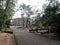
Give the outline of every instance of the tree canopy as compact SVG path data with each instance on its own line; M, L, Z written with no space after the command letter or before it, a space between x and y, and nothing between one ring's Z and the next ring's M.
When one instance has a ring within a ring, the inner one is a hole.
M13 15L14 11L14 7L16 2L15 1L17 0L0 0L0 30L4 27L8 26L6 24L7 19L8 20L10 20L10 17Z
M54 30L54 33L58 33L60 36L60 2L57 0L49 0L49 4L47 6L44 10L44 14L43 12L42 17L39 18L40 19L35 21L38 22L39 22L38 25L41 24L40 26L41 26L41 25L46 27L51 26L53 29L53 27L56 28L52 30ZM38 16L36 17L38 18ZM41 22L42 22L43 23L41 23Z
M26 14L27 18L26 25L27 26L25 27L30 26L30 16L35 13L32 11L32 7L29 5L27 5L23 3L24 4L21 4L19 8L20 8L21 12L21 15L23 19L25 14ZM24 26L24 21L23 24Z

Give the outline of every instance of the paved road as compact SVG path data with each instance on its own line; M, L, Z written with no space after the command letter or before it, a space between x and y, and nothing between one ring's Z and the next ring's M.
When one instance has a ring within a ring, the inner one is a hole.
M25 30L27 29L14 29L14 34L18 45L60 45L60 41L58 41L44 37L41 36L34 33L30 33L27 31Z

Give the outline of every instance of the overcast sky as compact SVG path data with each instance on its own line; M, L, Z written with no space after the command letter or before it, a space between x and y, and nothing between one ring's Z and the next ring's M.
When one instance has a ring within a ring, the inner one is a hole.
M23 4L34 6L32 7L39 8L41 11L42 9L42 5L45 3L49 3L45 1L47 0L18 0L17 5L16 3L16 8L18 8L20 4L25 3ZM18 11L14 14L13 18L20 18L21 17L20 13L21 15L20 11ZM26 16L25 15L25 17L26 17Z

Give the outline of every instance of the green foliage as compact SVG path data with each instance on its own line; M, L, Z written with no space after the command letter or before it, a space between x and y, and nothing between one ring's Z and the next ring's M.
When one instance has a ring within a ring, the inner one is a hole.
M15 0L0 0L0 30L2 31L7 30L4 28L8 28L7 27L6 23L5 25L6 21L10 20L10 18L13 14L14 12Z
M53 2L55 3L52 2L48 5L44 12L44 15L42 17L43 21L43 25L46 26L51 26L53 28L54 27L56 29L52 29L55 31L53 32L60 35L60 10L59 6L60 8L60 3L57 1Z
M1 32L5 32L8 28L7 29L7 25L3 26L2 25Z
M38 26L40 26L40 15L37 15L36 19L35 20L35 24Z
M52 0L54 1L51 0L49 3L49 5L45 8L44 13L43 15L39 17L38 15L35 22L37 22L35 24L42 26L49 27L47 26L51 26L51 28L52 28L54 33L58 35L60 35L60 2L59 2L55 0L56 1Z
M50 3L47 7L44 12L44 13L43 17L42 15L44 24L42 25L46 25L51 26L54 21L53 18L59 11L58 8L59 10L59 3L57 2L53 2L55 3Z

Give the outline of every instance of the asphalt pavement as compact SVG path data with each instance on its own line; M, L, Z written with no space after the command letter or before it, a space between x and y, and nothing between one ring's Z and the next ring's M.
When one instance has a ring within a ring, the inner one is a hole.
M45 37L42 36L35 33L31 33L27 30L29 29L18 29L14 28L13 30L17 44L18 45L60 45L60 41L55 40Z

